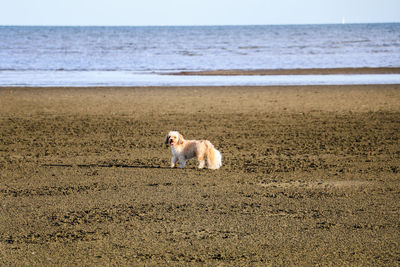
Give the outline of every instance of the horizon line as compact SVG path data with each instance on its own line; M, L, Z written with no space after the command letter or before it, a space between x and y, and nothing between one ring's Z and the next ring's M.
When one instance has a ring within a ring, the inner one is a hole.
M280 23L274 24L168 24L160 25L156 24L152 25L153 24L145 25L134 25L122 24L118 25L96 24L70 24L72 25L64 24L0 24L0 27L222 27L233 26L231 27L238 26L300 26L305 25L303 26L310 25L344 25L365 24L399 24L400 21L396 22L347 22L344 24L342 22L322 23L292 23L278 24Z

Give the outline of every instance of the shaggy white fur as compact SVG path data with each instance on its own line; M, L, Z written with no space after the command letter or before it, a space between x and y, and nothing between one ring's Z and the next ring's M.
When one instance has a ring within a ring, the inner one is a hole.
M167 136L165 140L165 144L171 146L171 151L173 156L171 160L171 168L175 167L177 162L179 162L179 167L184 168L186 164L186 160L188 160L196 157L199 163L198 168L204 168L205 164L205 160L207 160L207 167L210 169L219 169L222 165L222 156L220 152L212 145L210 141L206 140L185 140L179 132L175 131L170 131Z

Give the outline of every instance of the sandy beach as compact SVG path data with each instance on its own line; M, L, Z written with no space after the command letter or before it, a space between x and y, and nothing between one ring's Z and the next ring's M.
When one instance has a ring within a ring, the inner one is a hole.
M0 87L0 266L90 265L226 265L257 265L307 266L311 265L396 266L400 261L400 85L366 85L360 86L224 87L184 87L28 88ZM196 161L189 161L185 169L169 169L171 151L162 143L169 130L179 130L187 139L209 139L223 154L223 167L218 170L198 170Z

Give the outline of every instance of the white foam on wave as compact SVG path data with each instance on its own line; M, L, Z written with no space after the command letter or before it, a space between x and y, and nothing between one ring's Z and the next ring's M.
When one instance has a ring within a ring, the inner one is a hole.
M344 85L367 84L400 84L400 74L371 74L349 75L276 75L256 76L252 75L248 76L195 76L163 75L152 73L142 73L126 71L24 71L0 71L0 86L20 86L29 87L42 86L46 87L57 86L70 86L74 87L85 86L273 86L296 85Z
M364 84L400 84L400 74L370 74L348 75L276 75L256 76L252 75L234 76L194 76L162 75L151 73L142 73L126 71L21 71L0 71L0 86L24 86L28 87L41 86L113 86L235 86L246 86L307 85L341 85Z

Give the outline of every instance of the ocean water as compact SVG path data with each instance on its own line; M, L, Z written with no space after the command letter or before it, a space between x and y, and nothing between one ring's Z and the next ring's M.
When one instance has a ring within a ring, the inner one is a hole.
M159 73L189 70L250 69L334 68L339 67L400 67L400 23L387 24L304 25L262 26L132 27L33 27L0 26L0 85L22 85L27 86L44 85L147 85L161 79L162 85L173 85L180 80L189 80L182 77L159 75ZM223 77L222 82L239 78ZM193 81L200 79L193 76ZM242 77L244 81L250 77ZM216 79L208 77L202 79ZM189 81L184 85L191 85Z

